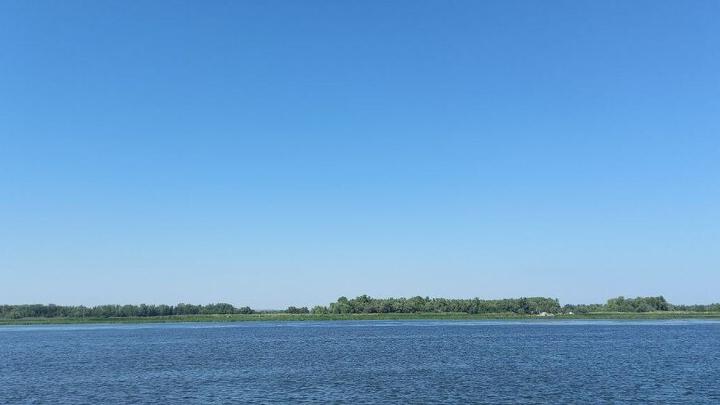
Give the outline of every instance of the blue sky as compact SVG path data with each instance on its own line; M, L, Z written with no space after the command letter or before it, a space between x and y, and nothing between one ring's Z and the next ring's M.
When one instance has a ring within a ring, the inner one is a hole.
M550 1L236 2L4 1L0 6L0 302L61 304L223 302L266 308L327 303L341 295L480 297L553 296L565 303L600 302L611 296L662 294L675 303L720 302L720 3L713 1Z

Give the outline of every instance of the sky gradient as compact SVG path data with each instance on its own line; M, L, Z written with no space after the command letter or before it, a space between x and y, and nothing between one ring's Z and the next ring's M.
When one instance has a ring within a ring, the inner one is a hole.
M720 302L720 57L720 2L620 1L404 1L382 2L291 1L135 2L105 1L3 1L0 5L0 303L51 303L62 304L224 302L261 308L324 304L342 295L477 297L552 296L566 303L602 302L610 296L663 295L674 303Z

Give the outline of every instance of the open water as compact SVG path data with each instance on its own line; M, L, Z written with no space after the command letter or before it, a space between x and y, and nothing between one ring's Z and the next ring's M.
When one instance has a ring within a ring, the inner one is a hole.
M111 403L352 403L720 403L720 323L709 321L528 321L524 322L464 321L340 321L336 322L273 322L0 327L0 403L106 404Z

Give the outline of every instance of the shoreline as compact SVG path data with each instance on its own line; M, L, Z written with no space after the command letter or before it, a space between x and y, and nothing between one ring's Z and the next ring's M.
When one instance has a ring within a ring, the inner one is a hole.
M452 313L371 313L349 314L298 314L276 313L245 314L209 315L184 315L141 317L113 317L107 318L101 317L69 318L65 317L49 318L0 319L0 326L58 324L131 324L154 323L209 322L289 321L342 321L365 320L514 320L538 320L542 321L557 320L672 320L713 319L720 320L720 312L696 312L664 311L660 312L629 313L625 312L605 312L578 314L561 314L549 316L525 315L506 313L482 314Z

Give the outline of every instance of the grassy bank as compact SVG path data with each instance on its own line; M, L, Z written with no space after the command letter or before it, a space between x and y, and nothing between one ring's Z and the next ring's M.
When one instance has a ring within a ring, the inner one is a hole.
M119 323L154 323L177 322L235 322L258 321L317 321L340 320L531 320L570 320L574 319L621 320L651 320L674 319L720 319L720 312L698 312L664 311L660 312L630 313L626 312L606 312L566 315L558 315L551 317L541 317L534 315L520 315L512 313L484 314L450 313L380 313L358 314L298 314L276 313L219 315L188 315L141 317L127 317L105 318L96 317L76 318L65 317L45 318L0 319L0 325L64 324Z

